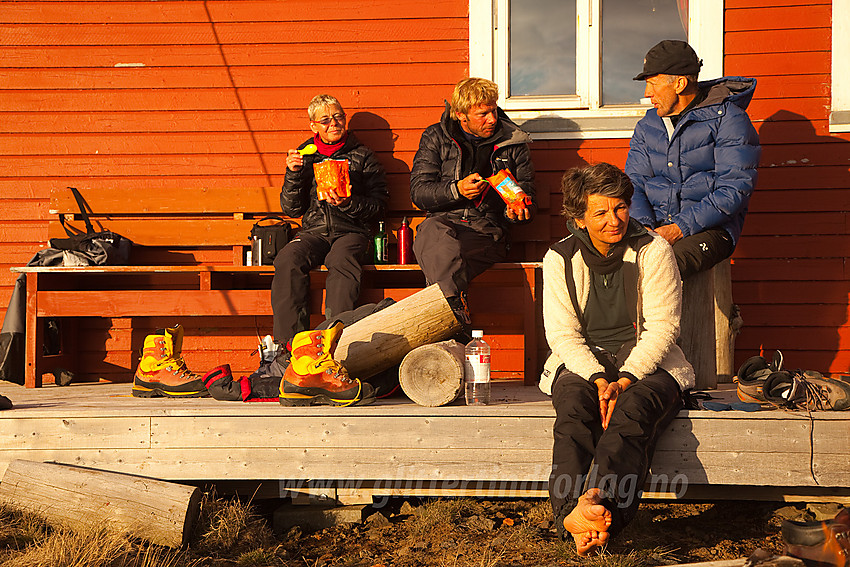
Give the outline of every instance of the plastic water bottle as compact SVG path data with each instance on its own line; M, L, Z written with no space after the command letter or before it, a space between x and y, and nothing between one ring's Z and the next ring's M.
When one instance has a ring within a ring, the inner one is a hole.
M464 367L465 397L467 405L484 405L489 404L490 398L490 347L483 339L483 330L472 330L473 340L468 343L465 348L465 363Z

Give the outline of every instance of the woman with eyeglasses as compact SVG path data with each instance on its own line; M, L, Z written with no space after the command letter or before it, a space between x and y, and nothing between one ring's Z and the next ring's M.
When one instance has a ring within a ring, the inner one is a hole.
M361 143L346 127L346 115L339 101L331 95L323 94L312 98L307 110L312 135L296 149L288 150L285 176L280 198L282 212L289 217L302 217L302 227L294 238L277 254L274 262L275 272L271 289L275 340L285 343L300 331L309 330L309 271L323 264L327 267L325 316L329 319L353 308L360 294L361 264L365 261L374 222L384 217L388 196L384 169L371 150ZM319 196L313 166L327 159L347 160L350 183L346 197L331 192ZM307 147L312 144L317 148L312 154Z

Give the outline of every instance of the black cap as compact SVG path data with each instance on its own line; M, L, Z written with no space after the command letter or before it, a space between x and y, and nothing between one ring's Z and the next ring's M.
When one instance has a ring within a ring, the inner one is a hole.
M634 80L641 81L649 77L660 74L679 75L698 75L700 69L703 64L691 46L686 42L678 40L663 40L648 51L644 60L643 72L634 77Z

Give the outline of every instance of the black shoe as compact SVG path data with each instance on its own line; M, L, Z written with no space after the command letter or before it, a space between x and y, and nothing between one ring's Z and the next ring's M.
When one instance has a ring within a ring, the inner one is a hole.
M797 409L811 411L822 411L826 410L841 411L850 409L850 383L839 380L824 378L820 373L813 371L784 371L772 372L765 381L763 389L764 396L767 401L774 405L788 409Z
M746 402L751 402L762 403L766 402L763 392L763 385L768 376L772 373L782 370L783 360L782 352L778 350L774 352L772 361L768 362L765 358L760 356L752 357L743 363L738 371L736 379L737 385L737 395L740 400Z

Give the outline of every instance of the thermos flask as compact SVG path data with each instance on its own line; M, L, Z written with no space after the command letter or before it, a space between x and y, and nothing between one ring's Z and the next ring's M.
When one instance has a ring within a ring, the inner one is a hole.
M410 264L414 262L412 247L413 237L413 232L409 225L406 216L402 221L397 233L398 245L398 264Z

